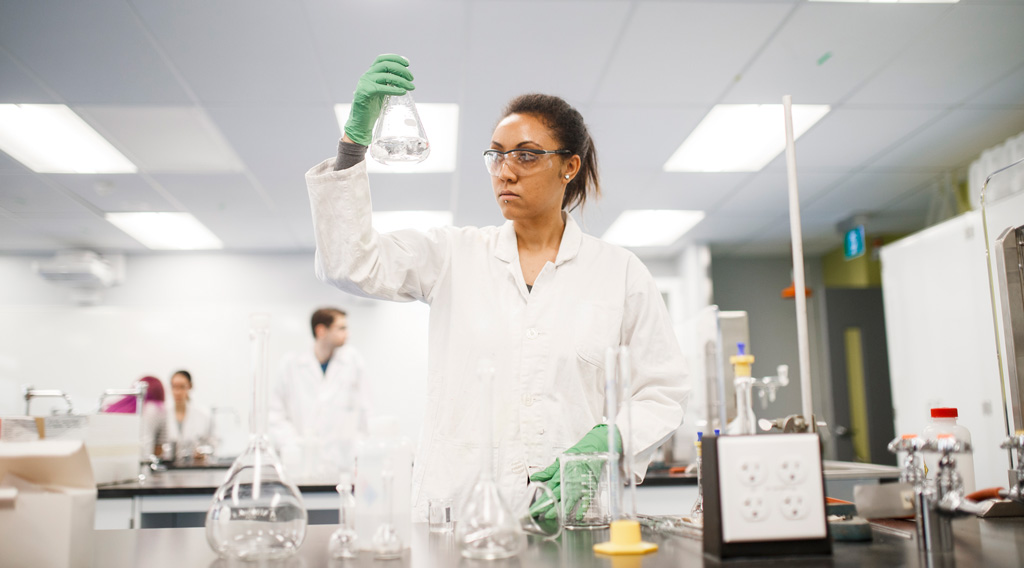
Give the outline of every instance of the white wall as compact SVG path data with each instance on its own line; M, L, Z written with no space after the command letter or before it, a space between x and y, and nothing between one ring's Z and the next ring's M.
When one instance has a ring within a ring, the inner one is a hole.
M1008 454L997 447L1006 434L980 211L973 211L886 246L881 251L884 300L897 434L920 433L927 423L930 407L957 406L961 423L970 430L975 448L974 458L978 488L1007 485ZM988 213L991 239L995 239L1004 227L1024 225L1024 194L1018 194L995 203Z
M106 291L100 306L76 307L69 291L46 282L32 272L31 263L49 256L0 256L0 416L24 413L21 384L66 390L81 410L95 409L98 395L105 388L126 387L141 376L152 375L167 383L172 372L183 367L193 373L195 402L208 406L231 406L239 412L246 426L250 404L248 315L259 310L272 314L270 356L273 368L287 350L313 349L309 318L315 308L331 304L349 312L350 343L366 358L375 412L397 414L407 435L416 440L423 414L426 368L428 306L417 303L391 303L354 297L318 282L313 273L313 253L264 255L191 253L128 256L125 283Z

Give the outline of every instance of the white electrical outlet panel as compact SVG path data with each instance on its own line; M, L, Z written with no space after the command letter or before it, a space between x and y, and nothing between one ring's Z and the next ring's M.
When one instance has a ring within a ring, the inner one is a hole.
M819 440L816 434L781 434L783 435L725 436L718 439L719 494L721 499L722 541L728 543L826 538L827 533Z

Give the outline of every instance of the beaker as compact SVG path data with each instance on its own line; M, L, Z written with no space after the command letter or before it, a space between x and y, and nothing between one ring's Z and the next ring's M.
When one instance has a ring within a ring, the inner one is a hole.
M224 558L252 561L280 559L292 556L303 542L307 525L307 513L297 487L287 481L283 468L266 435L268 384L267 345L269 337L269 315L255 313L250 319L250 335L252 346L253 397L250 440L247 448L235 461L229 470L225 481L217 490L206 516L205 528L207 540L212 549Z
M489 418L481 450L481 465L477 479L459 509L461 519L456 526L456 539L462 556L473 559L493 560L514 557L526 547L526 538L518 519L512 512L501 494L494 477L493 442L493 387L494 367L489 361L481 361L477 372L482 383L484 395L482 415Z
M609 455L605 452L594 452L590 453L563 453L560 457L560 476L562 520L565 529L573 530L607 528L611 520L611 511Z
M423 161L430 155L430 145L411 94L407 93L400 96L388 96L385 101L381 113L375 126L370 147L370 155L379 162L387 165L399 163L415 163Z

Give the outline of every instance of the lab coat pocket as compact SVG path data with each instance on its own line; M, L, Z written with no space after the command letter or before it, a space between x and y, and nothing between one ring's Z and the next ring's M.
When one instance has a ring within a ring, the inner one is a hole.
M622 308L603 304L585 302L577 305L574 320L575 346L578 357L583 361L599 369L604 370L604 354L608 347L617 347L620 342L620 334L622 315Z

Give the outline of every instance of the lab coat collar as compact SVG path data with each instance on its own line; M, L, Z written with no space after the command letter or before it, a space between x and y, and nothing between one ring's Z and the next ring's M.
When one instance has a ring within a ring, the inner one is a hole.
M566 224L555 262L555 266L559 266L564 263L575 258L579 251L582 241L582 232L578 225L570 214L563 213ZM518 257L517 240L512 221L509 220L500 228L494 256L502 261L510 263Z

